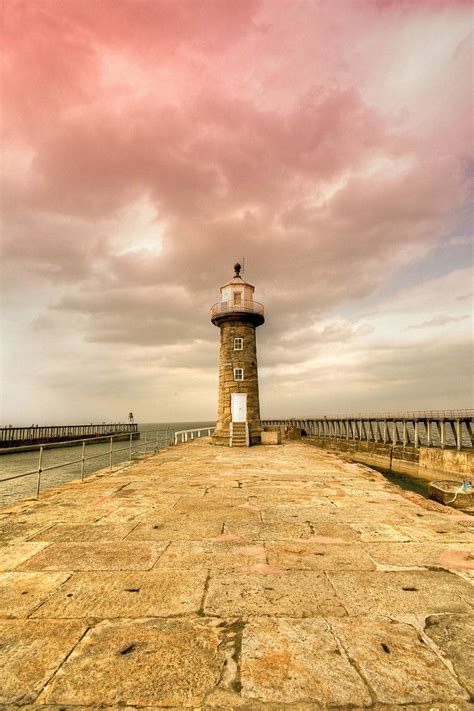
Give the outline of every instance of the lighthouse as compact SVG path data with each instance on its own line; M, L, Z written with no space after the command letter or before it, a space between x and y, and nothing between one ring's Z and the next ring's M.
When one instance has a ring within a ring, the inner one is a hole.
M216 427L212 440L214 444L225 446L247 446L260 443L261 431L256 343L256 327L264 323L264 309L262 304L254 301L253 297L255 288L241 277L241 265L237 263L234 267L234 277L221 287L221 300L211 308L211 320L220 330L220 350L218 411Z

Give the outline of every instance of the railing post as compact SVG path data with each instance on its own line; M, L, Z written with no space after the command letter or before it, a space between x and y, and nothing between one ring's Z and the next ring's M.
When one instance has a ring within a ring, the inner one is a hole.
M403 446L405 449L407 442L407 422L405 418L403 421Z
M112 471L113 449L113 436L111 436L110 439L109 458L109 467L110 471Z
M82 443L81 463L81 480L83 483L84 478L84 474L85 454L85 440L83 440Z
M444 449L445 447L445 422L442 418L439 422L440 435L441 443L441 448Z
M415 448L418 448L420 443L419 436L419 422L417 418L414 423L414 444Z
M129 439L129 461L131 464L132 460L132 434L130 434Z
M43 446L41 446L39 452L37 476L36 500L37 499L39 498L40 488L42 465L43 450Z
M177 433L175 433L174 440L174 445L176 446L178 442L178 437Z
M430 419L427 419L426 422L427 443L427 447L431 447L432 439L432 424Z

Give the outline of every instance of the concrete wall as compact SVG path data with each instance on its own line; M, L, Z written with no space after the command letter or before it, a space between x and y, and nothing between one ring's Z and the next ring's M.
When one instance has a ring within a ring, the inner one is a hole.
M350 441L343 439L333 439L314 437L307 437L302 440L325 449L346 453L355 461L385 468L401 473L405 473L427 480L441 480L446 478L460 481L466 476L474 475L474 453L471 449L458 452L458 450L421 447L417 449L413 447L391 446L380 442Z

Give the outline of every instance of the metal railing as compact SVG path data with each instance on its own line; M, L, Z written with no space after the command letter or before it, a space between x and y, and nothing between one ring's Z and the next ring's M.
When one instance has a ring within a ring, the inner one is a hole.
M316 415L309 415L297 417L285 418L281 418L277 421L293 422L320 420L336 420L369 419L373 420L378 419L396 419L400 421L404 419L424 419L429 418L433 419L452 418L474 418L474 409L453 409L449 410L427 410L415 411L411 410L394 412L390 411L366 412L353 412L344 414Z
M127 462L131 463L134 455L141 452L156 451L173 443L172 432L168 429L138 432L143 439L133 441L137 433L136 431L129 433L128 443L126 447L114 448L114 440L124 441L126 435L122 434L75 440L71 441L38 445L38 464L34 469L0 479L0 484L25 477L37 475L36 488L36 498L39 498L42 474L46 472L80 463L80 479L84 482L85 472L85 463L90 460L107 457L109 461L109 471L113 469L113 457L120 452L128 452ZM74 446L81 446L81 457L44 467L44 458L45 450ZM86 445L100 444L101 443L109 443L109 448L105 451L86 456ZM18 447L18 452L23 449L31 451L31 447Z
M174 434L174 444L177 445L179 440L181 442L187 442L190 440L201 438L203 436L211 436L215 429L215 427L207 427L201 428L192 429L177 431ZM202 435L201 432L206 432L206 435ZM198 435L195 437L195 433Z
M264 306L261 304L252 300L245 300L240 302L228 301L222 302L218 302L211 307L211 318L228 313L252 313L264 316Z
M38 444L48 443L56 441L70 441L75 439L90 438L101 436L109 436L117 434L129 434L138 432L138 423L112 423L77 425L64 425L17 427L16 426L0 427L0 446L22 446L21 443Z

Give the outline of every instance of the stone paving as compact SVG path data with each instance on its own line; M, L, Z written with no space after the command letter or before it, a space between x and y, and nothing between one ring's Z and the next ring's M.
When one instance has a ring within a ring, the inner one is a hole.
M122 707L229 709L395 708L468 709L474 694L473 555L474 519L401 491L372 470L296 441L274 446L233 449L213 447L207 439L178 446L129 466L56 488L35 501L24 501L0 512L0 704L5 708L44 706L50 709Z

